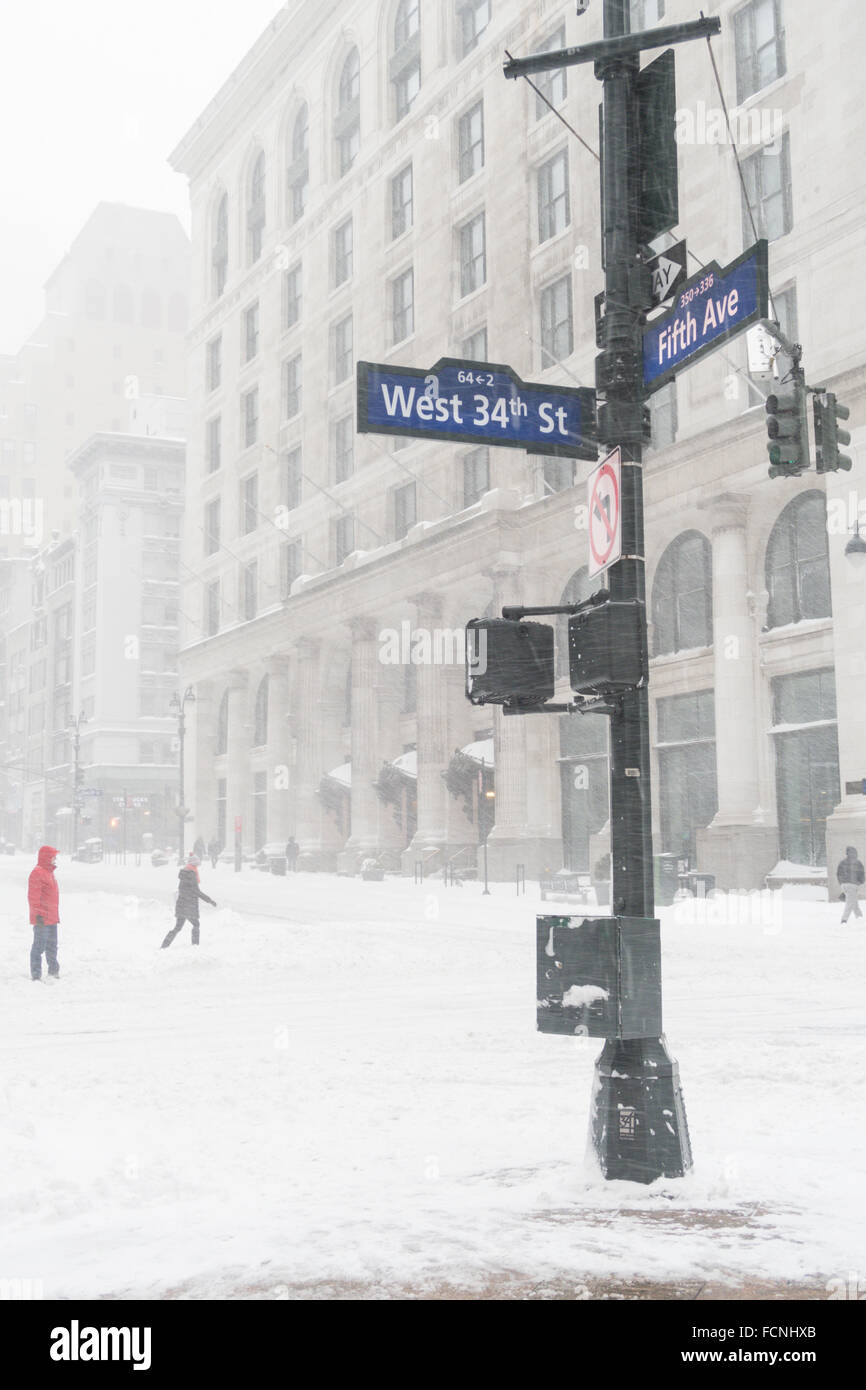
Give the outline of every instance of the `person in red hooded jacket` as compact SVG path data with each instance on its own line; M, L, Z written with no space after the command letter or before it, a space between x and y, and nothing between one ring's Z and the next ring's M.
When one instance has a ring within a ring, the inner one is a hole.
M59 967L57 953L57 932L59 920L59 889L54 874L57 852L53 847L44 845L39 848L37 865L31 872L28 883L28 898L30 918L34 933L30 956L31 979L40 981L42 973L41 956L45 953L49 977L59 977Z

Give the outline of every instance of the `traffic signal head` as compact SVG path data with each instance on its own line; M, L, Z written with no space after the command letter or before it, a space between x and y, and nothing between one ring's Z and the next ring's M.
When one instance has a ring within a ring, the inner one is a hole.
M798 476L809 467L809 454L805 383L795 382L766 397L766 404L768 444L767 449L770 460L769 477Z
M839 453L839 446L850 444L850 435L847 431L838 429L838 419L848 419L850 412L848 408L838 403L833 392L815 393L813 400L813 406L816 447L816 466L819 473L842 470L849 471L853 465L849 456Z
M552 627L542 623L505 619L472 619L466 627L466 694L472 704L508 704L511 708L528 709L542 705L554 695L554 632Z

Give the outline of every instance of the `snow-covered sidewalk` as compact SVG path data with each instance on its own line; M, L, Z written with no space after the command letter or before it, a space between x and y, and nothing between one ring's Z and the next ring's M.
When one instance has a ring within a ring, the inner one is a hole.
M866 926L839 923L839 905L795 900L692 902L662 909L666 1034L681 1071L696 1166L688 1178L641 1187L605 1182L583 1163L596 1041L538 1036L534 1026L534 917L542 903L499 884L486 899L477 888L301 875L284 878L203 868L201 880L220 908L202 907L202 946L191 947L188 926L166 953L157 949L172 916L175 870L61 863L60 981L30 982L24 892L29 864L19 856L0 863L3 1275L40 1280L46 1297L279 1296L303 1286L395 1289L480 1288L511 1278L539 1287L599 1280L828 1281L866 1268L863 992Z

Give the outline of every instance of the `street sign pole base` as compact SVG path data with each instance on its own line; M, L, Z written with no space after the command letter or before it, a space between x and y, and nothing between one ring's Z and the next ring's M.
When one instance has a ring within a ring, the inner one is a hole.
M607 1040L596 1062L591 1121L591 1143L604 1178L650 1183L660 1177L681 1177L693 1166L684 1104L677 1063L669 1055L664 1037L657 1039Z

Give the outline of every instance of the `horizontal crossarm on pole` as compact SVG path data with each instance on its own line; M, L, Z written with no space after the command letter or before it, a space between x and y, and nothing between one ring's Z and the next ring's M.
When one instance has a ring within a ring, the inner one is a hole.
M650 49L663 47L699 38L706 38L721 33L721 20L716 16L657 28L639 33L604 39L590 44L532 55L524 58L509 58L503 64L504 77L514 79L532 73L610 59L628 57Z

